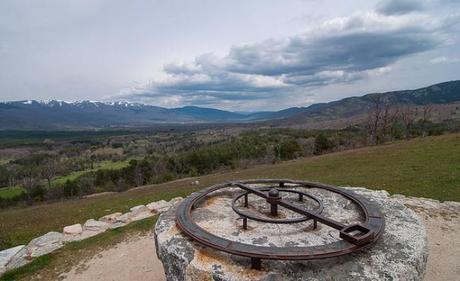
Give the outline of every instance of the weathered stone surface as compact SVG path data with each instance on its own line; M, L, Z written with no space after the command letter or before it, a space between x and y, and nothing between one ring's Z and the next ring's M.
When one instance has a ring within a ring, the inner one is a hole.
M168 202L170 205L171 206L183 200L183 197L176 197L172 199Z
M98 232L100 233L105 231L109 228L109 224L105 222L101 221L99 221L92 219L90 219L86 221L83 227L84 231L89 231Z
M44 255L54 251L62 247L64 243L63 234L56 232L49 232L49 233L34 239L27 245L27 249L30 253L30 257L36 257Z
M31 262L30 252L28 251L27 247L22 245L14 248L12 248L16 250L15 251L14 255L10 257L10 259L6 265L5 266L5 271L8 271L19 267Z
M76 224L68 226L67 226L63 228L63 234L66 235L75 235L79 234L83 232L83 229L81 224Z
M136 221L151 217L155 215L154 213L153 215L153 213L149 211L147 212L138 213L137 215L133 215L131 219L131 221Z
M117 221L118 217L119 217L123 214L121 212L118 212L114 213L104 216L100 218L99 217L99 221L102 221L108 223L113 223Z
M451 213L456 213L460 212L460 202L449 201L441 202L437 200L427 198L407 197L403 195L397 194L390 196L397 200L406 206L416 210L427 210L431 212L440 213L446 212Z
M129 223L131 220L132 215L129 211L128 213L126 213L122 215L117 218L116 222L127 223Z
M125 226L131 222L132 220L132 215L131 211L116 217L115 222L111 223L110 223L109 227L112 229L113 229Z
M397 199L392 199L386 191L373 191L362 188L349 188L378 204L385 215L386 225L383 237L369 250L337 258L314 261L262 261L262 270L252 270L248 259L205 248L192 241L178 230L175 224L175 211L177 204L161 215L155 227L155 236L158 256L163 263L168 280L383 280L419 280L423 279L427 258L427 245L425 228L413 211L401 204ZM232 195L216 197L194 210L194 217L200 226L213 233L231 240L258 245L289 246L308 246L329 243L337 239L337 231L319 223L317 230L313 230L310 221L281 228L277 225L265 224L249 221L250 232L242 230L240 224L230 207ZM309 192L322 199L325 206L324 214L344 223L359 222L362 218L357 208L345 198L317 189L308 189Z
M170 203L164 200L162 200L158 201L152 202L146 205L147 208L151 210L151 212L155 213L159 213L164 211L168 209L171 205Z
M19 246L18 246L1 251L0 252L0 277L6 270L7 264L9 264L13 259L25 246L26 245L21 245Z
M141 220L146 218L151 217L154 215L151 211L150 209L143 205L139 205L130 209L131 213L131 221L136 221Z
M135 215L145 212L150 212L150 208L149 210L146 206L142 205L140 205L130 208L131 213L134 215Z

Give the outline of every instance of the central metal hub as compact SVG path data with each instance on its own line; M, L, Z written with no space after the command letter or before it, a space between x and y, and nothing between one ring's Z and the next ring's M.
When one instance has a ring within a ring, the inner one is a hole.
M281 199L278 189L274 188L268 192L268 196L267 201L270 205L270 212L271 216L277 217L278 215L278 203Z
M269 195L269 199L274 199L278 200L280 197L280 195L278 189L274 188L270 190L268 194Z

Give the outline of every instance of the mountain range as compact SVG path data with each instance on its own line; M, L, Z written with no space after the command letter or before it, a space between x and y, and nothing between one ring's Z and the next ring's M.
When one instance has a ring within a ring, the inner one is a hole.
M368 94L363 96L351 97L327 103L314 104L307 107L293 107L278 111L270 111L250 113L239 113L210 108L191 106L170 109L144 104L124 102L94 102L90 101L68 102L54 100L46 102L33 100L5 102L0 102L0 129L72 129L143 126L150 126L155 124L176 123L232 123L267 122L280 125L331 121L339 119L348 119L365 114L375 96L380 96L394 104L422 105L427 104L448 104L460 102L460 80L456 80L437 84L414 90L407 90Z

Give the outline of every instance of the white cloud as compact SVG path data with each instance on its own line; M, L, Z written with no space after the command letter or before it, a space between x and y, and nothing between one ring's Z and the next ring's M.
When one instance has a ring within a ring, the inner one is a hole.
M431 59L430 62L432 64L439 64L454 63L459 61L458 58L452 57L441 56Z

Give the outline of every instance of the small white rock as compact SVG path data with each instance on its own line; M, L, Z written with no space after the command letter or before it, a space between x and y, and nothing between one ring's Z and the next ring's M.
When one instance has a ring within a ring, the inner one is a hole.
M150 212L150 209L143 205L139 205L139 206L132 207L130 210L133 216L137 216L138 214L146 212Z
M131 220L132 214L129 212L126 213L120 216L116 219L116 222L121 223L129 223Z
M92 219L90 219L86 221L83 227L83 229L87 231L102 232L106 231L109 227L109 224L105 222L101 221L99 221Z
M66 235L76 235L82 233L83 229L81 224L75 224L73 225L67 226L63 228L63 233Z
M162 200L158 201L152 202L146 205L147 208L151 210L151 211L155 213L159 213L164 211L168 209L171 205L170 203L165 201L166 200Z

